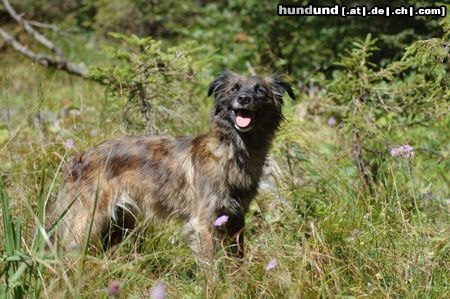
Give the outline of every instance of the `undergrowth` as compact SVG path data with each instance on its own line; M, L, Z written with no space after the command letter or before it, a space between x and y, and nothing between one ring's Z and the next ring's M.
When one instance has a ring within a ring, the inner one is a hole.
M0 234L3 240L0 244L0 296L7 298L37 297L94 298L107 297L112 281L120 282L120 298L143 298L159 283L165 283L168 298L237 298L358 297L445 298L450 297L449 192L448 135L449 115L440 115L425 128L419 125L406 128L399 134L383 135L390 143L377 145L383 156L383 170L371 185L373 192L368 191L355 166L351 139L345 130L349 116L341 117L327 107L322 112L299 115L300 106L313 104L316 99L303 95L300 104L288 104L285 108L286 119L276 139L271 155L274 161L275 185L259 194L247 216L245 260L239 265L221 253L207 272L198 267L181 234L181 226L175 219L164 222L143 222L139 229L118 247L93 255L58 252L46 243L46 234L42 231L44 206L55 197L61 182L60 169L66 158L101 141L124 133L119 121L126 98L110 97L104 88L92 83L49 71L20 60L12 66L2 59L0 98L5 109L0 114L1 223ZM198 108L195 114L183 113L181 123L161 125L161 131L194 132L199 130L199 122L206 124L211 100L196 92L190 100ZM389 156L390 145L414 142L415 155L411 158ZM209 73L198 82L204 91ZM276 261L272 270L265 267L271 259ZM337 99L321 94L326 100ZM330 123L330 115L337 118ZM73 139L73 147L66 142ZM381 118L389 116L376 114Z

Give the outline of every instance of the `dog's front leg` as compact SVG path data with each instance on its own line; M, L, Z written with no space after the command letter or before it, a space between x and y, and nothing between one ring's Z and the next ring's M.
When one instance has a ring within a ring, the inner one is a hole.
M244 235L245 221L245 217L242 213L242 215L230 215L229 219L224 228L220 229L223 235L222 239L222 243L226 246L227 251L229 255L241 259L244 257Z
M205 217L197 216L190 219L185 225L184 232L189 245L199 259L204 262L210 262L214 256L215 252L214 231L213 220Z

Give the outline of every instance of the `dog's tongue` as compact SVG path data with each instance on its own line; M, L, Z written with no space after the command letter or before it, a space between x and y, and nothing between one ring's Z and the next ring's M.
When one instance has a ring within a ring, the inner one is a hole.
M251 115L248 114L243 111L239 110L236 113L236 122L239 127L244 128L248 126L250 124L251 120Z

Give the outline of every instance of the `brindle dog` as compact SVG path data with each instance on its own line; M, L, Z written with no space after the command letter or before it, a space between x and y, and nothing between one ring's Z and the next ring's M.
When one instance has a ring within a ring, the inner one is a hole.
M132 225L134 215L140 211L147 217L156 216L163 217L177 215L185 222L185 233L191 248L203 259L208 260L212 258L220 242L226 240L232 254L243 257L243 238L244 216L257 192L259 182L273 137L283 118L282 113L283 95L286 91L293 100L295 95L290 85L277 77L244 76L228 71L219 75L209 86L208 96L214 95L215 103L211 116L212 128L208 133L194 137L175 137L159 135L120 138L104 142L80 154L68 164L64 172L64 182L57 200L48 208L49 224L61 219L58 229L66 248L81 248L92 220L89 243L94 245L103 240L111 224L122 226L125 214L125 224ZM220 227L215 226L215 219L223 215L229 216L228 221Z

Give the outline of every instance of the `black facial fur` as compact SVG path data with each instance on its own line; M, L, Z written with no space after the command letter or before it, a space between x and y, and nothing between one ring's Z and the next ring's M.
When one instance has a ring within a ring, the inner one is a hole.
M276 128L283 117L281 113L281 107L283 103L283 95L286 91L290 97L295 100L295 94L292 89L291 85L278 76L264 78L256 76L244 76L228 71L224 71L209 85L208 96L214 95L215 101L215 105L212 111L212 118L234 128L243 133L248 132L256 128L272 130ZM236 125L236 112L251 117L252 121L251 125L244 130Z

